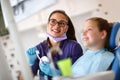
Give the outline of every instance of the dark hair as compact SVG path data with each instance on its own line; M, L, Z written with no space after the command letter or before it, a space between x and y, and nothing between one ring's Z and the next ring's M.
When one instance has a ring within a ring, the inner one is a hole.
M88 20L92 20L96 22L98 26L98 29L101 31L105 30L107 33L106 40L105 44L106 42L105 47L106 48L109 50L110 50L109 41L110 36L112 27L113 25L113 23L110 23L105 19L98 17L91 17L93 18L89 18Z
M72 22L70 18L65 12L66 11L60 10L56 10L54 11L49 15L48 22L50 18L54 13L60 13L64 15L68 21L68 25L67 23L68 27L68 30L66 34L67 35L67 39L78 41L76 40L75 31L75 30Z

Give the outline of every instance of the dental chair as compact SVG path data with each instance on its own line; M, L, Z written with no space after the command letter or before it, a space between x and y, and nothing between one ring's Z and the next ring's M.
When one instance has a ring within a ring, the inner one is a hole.
M120 34L117 33L120 31L120 23L118 22L116 22L116 24L115 22L111 31L110 39L109 44L110 42L110 47L112 48L114 55L115 53L115 58L112 65L111 69L114 73L115 77L114 76L114 80L120 80Z

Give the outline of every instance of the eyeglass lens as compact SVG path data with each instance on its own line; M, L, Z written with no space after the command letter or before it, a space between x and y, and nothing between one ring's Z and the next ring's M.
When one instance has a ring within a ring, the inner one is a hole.
M62 20L58 22L57 21L56 19L50 19L49 22L52 26L54 26L58 23L59 26L62 27L67 25L67 22L63 20Z

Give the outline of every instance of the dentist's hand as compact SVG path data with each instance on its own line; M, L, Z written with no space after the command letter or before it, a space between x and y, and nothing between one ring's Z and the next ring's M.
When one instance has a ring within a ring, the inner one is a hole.
M56 74L53 73L53 70L50 66L49 62L41 62L40 64L39 62L39 67L41 71L47 75L52 76L59 76L60 75L60 71L56 69Z
M37 48L35 47L31 47L33 48L29 48L26 52L26 54L28 62L30 65L31 67L33 65L37 57L36 52Z

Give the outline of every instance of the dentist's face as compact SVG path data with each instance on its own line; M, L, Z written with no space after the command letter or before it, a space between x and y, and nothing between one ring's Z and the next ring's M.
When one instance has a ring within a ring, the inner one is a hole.
M54 13L50 18L48 22L47 28L47 32L54 37L59 37L63 35L63 34L67 32L68 28L67 21L66 17L62 14L60 13Z
M99 42L103 39L101 38L102 36L102 32L99 31L98 27L96 22L91 20L87 20L89 21L86 21L83 28L81 37L82 39L83 44L87 47L89 48L98 47L101 42Z

